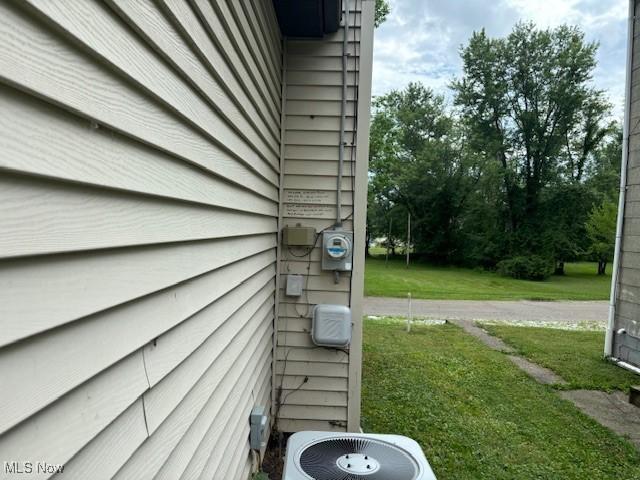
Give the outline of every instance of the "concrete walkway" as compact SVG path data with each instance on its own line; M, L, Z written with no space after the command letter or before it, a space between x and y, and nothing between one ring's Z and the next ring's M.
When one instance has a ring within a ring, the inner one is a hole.
M619 435L625 437L640 451L640 408L629 403L627 394L618 391L610 393L591 390L568 390L557 392L562 398L571 402L584 413ZM568 383L550 369L541 366L515 354L514 349L499 338L491 335L471 320L449 319L448 321L458 326L490 348L504 353L511 362L539 383L550 385L562 385Z
M477 326L473 321L454 319L448 321L462 328L464 331L478 339L490 348L501 352L507 354L507 358L519 368L540 383L549 385L560 384L566 384L566 381L549 369L543 367L515 354L515 350L501 339L491 335L483 329Z
M608 393L600 391L581 390L559 392L561 397L572 402L584 413L618 434L627 438L640 452L640 408L629 403L627 394L619 391Z
M605 325L608 311L608 301L569 301L547 302L525 301L488 301L446 300L422 300L412 299L412 311L414 316L421 317L444 319L477 320L501 320L515 322L536 322L565 323L574 324L582 322L587 322ZM365 297L363 307L364 315L389 316L406 316L408 311L407 299L379 297Z
M445 320L457 325L489 347L505 354L509 360L539 383L550 385L559 385L566 384L565 380L552 371L517 355L513 348L505 343L501 339L488 334L482 327L475 324L475 320L486 320L505 321L511 323L524 323L533 322L543 324L579 325L584 322L605 327L608 311L608 301L569 301L547 302L521 301L465 301L417 300L413 299L412 304L412 313L414 317ZM640 408L632 405L628 402L627 394L620 392L605 393L600 391L578 390L557 392L562 398L571 402L584 413L621 436L628 438L640 452ZM408 299L373 297L365 297L363 306L364 314L375 316L408 316Z

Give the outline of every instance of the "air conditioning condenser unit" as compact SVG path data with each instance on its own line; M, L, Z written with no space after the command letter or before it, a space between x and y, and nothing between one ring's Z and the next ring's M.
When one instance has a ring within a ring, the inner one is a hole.
M437 480L420 446L412 439L397 435L339 433L305 431L293 434L288 440L286 461L284 469L283 480Z

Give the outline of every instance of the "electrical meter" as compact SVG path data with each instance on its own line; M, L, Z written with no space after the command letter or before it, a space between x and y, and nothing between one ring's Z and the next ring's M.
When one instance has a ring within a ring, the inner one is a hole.
M323 231L323 242L322 269L334 271L352 271L353 244L353 232L333 230Z

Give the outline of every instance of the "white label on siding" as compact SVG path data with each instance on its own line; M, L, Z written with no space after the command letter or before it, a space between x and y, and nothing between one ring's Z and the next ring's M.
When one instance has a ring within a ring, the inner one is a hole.
M298 204L328 204L332 203L335 204L336 195L336 191L310 190L286 190L285 193L286 198L284 202Z
M284 217L303 218L333 218L335 215L335 207L323 205L293 204L285 204L285 210Z

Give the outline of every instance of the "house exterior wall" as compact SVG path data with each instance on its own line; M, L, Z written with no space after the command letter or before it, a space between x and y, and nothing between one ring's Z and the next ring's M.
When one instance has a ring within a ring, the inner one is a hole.
M0 461L64 463L61 479L247 478L251 467L248 418L253 405L271 405L281 111L281 40L271 1L174 0L36 1L0 2L0 328ZM2 478L23 477L3 471ZM48 478L42 472L28 478Z
M624 204L621 212L623 216L622 237L619 243L619 261L617 283L613 291L613 298L615 303L613 329L611 333L612 348L611 355L615 358L640 369L640 130L638 126L640 118L640 56L640 31L637 20L633 21L640 7L640 0L630 0L631 16L629 38L629 53L630 61L627 84L627 99L625 124L625 140L628 151L626 179L622 179L625 184Z
M280 304L278 310L277 354L275 386L278 429L285 431L316 430L357 431L360 426L360 381L362 348L361 331L368 151L374 4L372 0L351 0L350 25L348 39L347 108L342 205L342 229L355 231L353 272L341 274L338 285L334 283L333 272L321 270L321 236L308 256L306 248L282 248L280 259ZM336 224L336 198L340 134L343 33L343 29L320 40L286 39L283 81L285 85L282 224L286 226L312 226L319 232ZM310 334L312 306L323 303L351 306L353 321L353 339L348 351L320 348L312 343ZM288 297L283 293L287 274L303 274L306 290L301 297Z
M286 398L280 413L280 430L358 430L360 418L361 312L364 260L368 140L374 1L351 0L349 52L347 138L343 202L344 228L355 229L354 271L335 285L330 273L320 271L320 249L312 251L310 262L292 257L278 245L278 227L300 222L322 229L332 224L335 213L341 84L342 31L317 41L288 40L284 46L270 0L110 0L99 2L26 1L0 3L0 272L0 462L17 462L5 476L19 478L23 461L65 465L60 479L247 478L255 465L248 443L250 410L264 404L275 414L274 394L280 385ZM310 308L319 302L351 305L354 322L353 341L348 353L315 348L309 343ZM278 289L286 272L306 273L310 266L304 304L294 306ZM298 193L309 190L319 200L301 217ZM310 381L297 391L295 384L307 375Z

